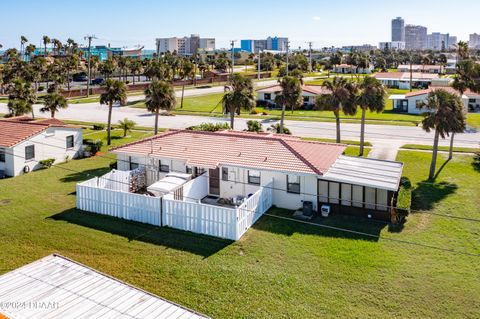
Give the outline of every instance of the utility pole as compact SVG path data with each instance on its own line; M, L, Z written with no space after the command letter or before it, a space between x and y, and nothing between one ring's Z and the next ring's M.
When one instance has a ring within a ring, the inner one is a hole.
M412 58L412 53L410 50L409 59L410 65L409 63L410 69L410 84L409 82L410 92L414 91L413 90L412 86L413 82L413 75Z
M234 71L234 47L236 40L232 40L230 43L231 47L231 51L232 67L232 73L231 71L232 75Z
M290 75L289 74L289 55L290 41L287 41L286 44L286 76Z
M89 97L90 91L90 87L91 69L91 45L92 39L96 39L95 35L88 35L83 38L86 40L88 39L88 70L87 89L87 97Z
M313 71L312 62L312 46L313 42L309 41L311 42L307 42L309 46L309 72L312 72Z
M160 56L160 39L156 39L156 61L159 62Z

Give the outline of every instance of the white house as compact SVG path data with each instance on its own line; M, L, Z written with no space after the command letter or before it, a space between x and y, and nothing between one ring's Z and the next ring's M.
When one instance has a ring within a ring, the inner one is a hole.
M414 72L413 71L411 75L410 72L380 72L373 75L374 77L387 87L393 88L406 89L410 89L410 81L413 88L426 88L430 86L443 86L441 87L449 86L453 79L449 78L440 78L438 74L428 73Z
M451 87L431 87L428 89L411 92L404 94L400 94L392 95L388 98L393 101L393 110L400 113L419 114L423 113L428 111L421 105L426 102L429 93L441 89L454 94L460 96L459 92ZM472 92L468 89L461 97L462 101L464 104L465 112L471 111L480 110L480 94Z
M430 65L412 64L411 66L408 64L403 64L405 65L400 65L397 67L397 71L400 72L410 72L411 69L412 71L413 72L428 73L435 74L441 74L445 72L444 67L441 65Z
M347 74L371 74L374 68L375 67L371 64L366 68L357 67L353 65L347 64L341 64L333 66L332 72L334 73Z
M328 94L331 92L319 85L302 85L302 92L304 107L310 107L314 105L316 97L323 94ZM276 96L282 92L282 89L280 85L275 85L268 87L262 88L257 90L257 100L271 106L275 106L275 100Z
M49 159L55 159L55 162L61 162L65 161L67 157L71 159L77 157L82 148L82 129L74 126L68 125L61 121L56 119L41 119L35 120L29 117L24 116L20 117L8 118L0 120L0 175L15 176L43 167L38 161Z
M61 318L65 319L88 318L121 318L168 319L181 318L202 319L208 317L136 287L70 259L57 254L52 254L4 274L0 276L0 294L2 298L3 307L0 307L0 318Z
M159 135L112 149L113 153L117 154L118 169L127 171L141 167L146 169L147 185L151 185L171 172L192 174L193 179L207 179L208 187L207 202L215 204L217 199L226 201L237 198L247 198L263 187L270 187L273 191L272 204L278 207L294 210L301 208L305 202L311 202L314 210L325 204L330 205L333 212L357 213L366 216L372 216L389 220L392 198L396 196L403 167L403 163L344 156L346 145L301 140L300 138L273 134L262 134L232 131L206 132L179 130L171 130Z

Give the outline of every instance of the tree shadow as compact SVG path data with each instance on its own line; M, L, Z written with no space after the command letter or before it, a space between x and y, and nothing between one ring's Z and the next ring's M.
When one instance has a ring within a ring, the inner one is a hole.
M437 171L434 176L433 179L433 181L435 181L443 170L448 163L449 163L450 159L447 159Z
M206 258L216 253L226 247L230 245L232 241L217 238L174 229L166 227L159 227L99 214L84 212L75 208L72 208L46 218L58 221L62 221L124 237L131 241L139 241L156 245L164 246L168 249L172 249L184 251L198 255Z
M309 235L314 235L326 237L356 239L378 242L381 231L387 226L386 222L379 221L350 215L336 214L331 214L327 219L320 216L316 216L310 220L304 222L300 219L296 219L292 217L294 211L276 208L272 208L258 221L251 228L263 231L289 236L299 233Z
M418 210L429 210L433 209L436 204L457 191L458 187L456 184L452 183L445 182L435 183L430 180L426 180L420 183L412 192L412 203L411 207L413 211Z
M475 171L480 172L480 152L479 152L475 154L473 159L472 166Z
M103 167L99 168L87 170L86 170L79 172L74 172L65 176L65 177L60 178L60 181L65 183L74 182L79 182L87 180L93 178L93 176L101 176L109 172L111 168L107 167Z

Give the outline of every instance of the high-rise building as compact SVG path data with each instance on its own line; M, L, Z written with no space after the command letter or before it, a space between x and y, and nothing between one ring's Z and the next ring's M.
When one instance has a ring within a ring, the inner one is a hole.
M169 52L175 52L179 55L185 56L189 56L196 53L200 49L209 51L215 49L215 38L200 38L200 36L193 33L190 37L176 38L178 37L164 38L156 38L157 53L159 54Z
M422 50L427 48L427 28L423 26L417 25L413 25L407 24L405 27L405 46L407 50Z
M469 44L468 42L469 48L480 48L480 34L474 33L469 35Z
M249 52L256 52L266 50L278 51L285 52L287 48L288 38L284 37L269 37L266 39L254 40L248 39L240 41L241 45L241 50Z
M427 35L427 48L431 50L438 51L444 51L450 47L450 42L449 44L450 37L448 33L447 34L443 34L438 32L434 32L432 33Z
M447 48L451 49L456 47L456 45L458 42L457 36L449 36L449 47Z
M404 42L405 40L405 20L400 17L396 17L398 18L392 19L391 26L391 36L392 34L391 41L394 42Z

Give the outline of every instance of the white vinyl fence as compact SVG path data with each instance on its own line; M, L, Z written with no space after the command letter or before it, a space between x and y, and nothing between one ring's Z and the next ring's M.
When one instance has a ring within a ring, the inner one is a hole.
M240 206L236 208L228 208L195 202L186 198L182 201L173 199L172 196L154 197L126 192L125 191L102 188L96 185L103 185L99 179L96 178L77 184L77 208L86 211L159 226L166 226L181 230L233 240L237 240L272 206L272 193L271 184L261 188ZM200 199L204 192L208 192L207 178L196 178L188 184L184 194L195 195ZM194 194L193 189L194 182L201 190L196 189Z

